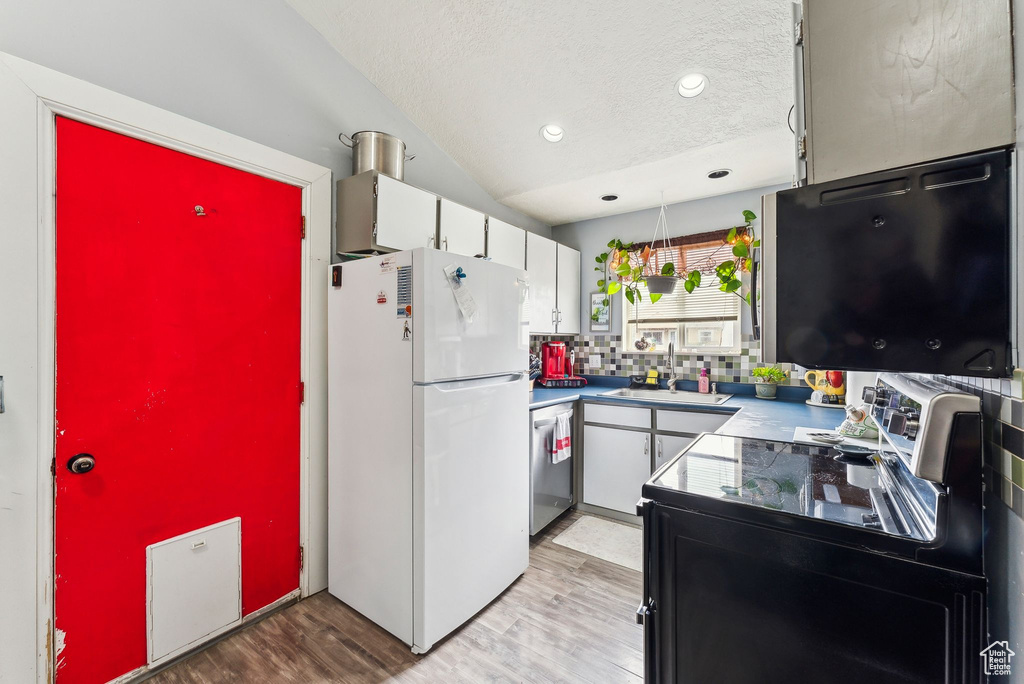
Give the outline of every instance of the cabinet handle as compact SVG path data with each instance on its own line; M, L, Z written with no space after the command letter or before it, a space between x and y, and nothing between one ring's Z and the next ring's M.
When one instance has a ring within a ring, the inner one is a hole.
M430 236L428 239L427 246L428 248L432 247L433 244L435 240L435 236Z
M553 309L552 310L552 316L551 320L552 324L557 324L557 310Z
M645 437L644 455L648 455L649 453L649 443L650 437Z
M659 461L663 459L663 442L661 436L658 439L658 444L657 448L658 450L657 457Z
M448 251L448 243L446 235L443 239L443 249L446 251Z

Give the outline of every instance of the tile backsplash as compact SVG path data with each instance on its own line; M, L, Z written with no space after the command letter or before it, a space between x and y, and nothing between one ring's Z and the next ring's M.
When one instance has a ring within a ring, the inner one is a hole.
M974 394L982 400L984 435L985 475L986 487L1019 517L1024 518L1024 400L1024 387L1024 372L1018 369L1012 379L989 379L941 376L937 379L951 384L957 388Z
M666 353L640 353L626 351L621 335L584 335L531 336L531 349L538 354L542 341L564 341L570 350L576 350L576 363L575 370L576 374L625 376L632 375L644 375L650 369L656 369L663 372L667 370ZM740 353L735 355L712 355L676 354L675 364L682 379L696 380L702 368L708 368L711 382L753 382L750 370L760 365L758 361L759 342L748 335L743 335ZM787 364L779 365L790 373L789 385L802 385L803 369ZM591 366L589 356L597 353L601 358L601 366Z

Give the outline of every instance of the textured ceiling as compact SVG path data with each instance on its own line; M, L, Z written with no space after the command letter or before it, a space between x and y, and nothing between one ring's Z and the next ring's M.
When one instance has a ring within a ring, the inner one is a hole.
M633 2L509 0L288 0L327 40L499 201L553 225L658 205L662 190L667 203L789 181L793 174L792 137L785 121L792 102L791 2L787 0L637 0ZM708 75L709 86L699 98L683 99L674 90L679 76L693 71ZM545 123L557 123L567 131L562 143L546 143L537 132ZM705 178L708 171L722 166L734 170L728 178L713 182ZM618 202L602 202L600 194L619 193Z

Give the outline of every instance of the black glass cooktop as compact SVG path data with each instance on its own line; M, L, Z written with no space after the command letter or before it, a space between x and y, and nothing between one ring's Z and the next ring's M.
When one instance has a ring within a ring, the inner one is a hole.
M810 446L705 433L650 482L653 487L744 505L910 537L918 536L895 520L893 504L873 460L837 460L838 453L831 448Z

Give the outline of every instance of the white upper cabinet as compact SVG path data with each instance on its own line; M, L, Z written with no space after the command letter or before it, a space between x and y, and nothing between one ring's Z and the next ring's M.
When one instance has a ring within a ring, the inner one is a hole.
M536 334L553 334L557 332L556 327L557 311L556 307L557 265L557 242L533 233L528 233L526 237L526 254L530 293L530 332Z
M367 171L337 182L337 206L336 249L339 254L350 252L382 252L403 250L421 247L436 247L438 200L436 195L373 171Z
M1014 144L1013 48L1010 3L1005 0L947 0L943 2L910 3L905 0L880 0L869 4L831 0L803 0L802 45L797 37L797 69L801 64L808 181L817 183Z
M376 241L378 245L396 250L412 249L418 247L433 246L436 238L437 196L433 194L394 179L381 173L377 178L377 222Z
M536 334L576 334L580 332L580 252L534 233L528 233L526 237L526 256L530 287L530 332Z
M485 251L485 218L484 214L451 201L442 197L439 202L438 219L439 247L444 250L455 253L468 256L484 255Z
M526 268L526 231L493 217L488 217L487 246L487 255L495 262L521 269Z
M561 244L557 244L557 290L556 294L557 330L558 334L580 334L580 309L581 273L580 252L576 250Z

